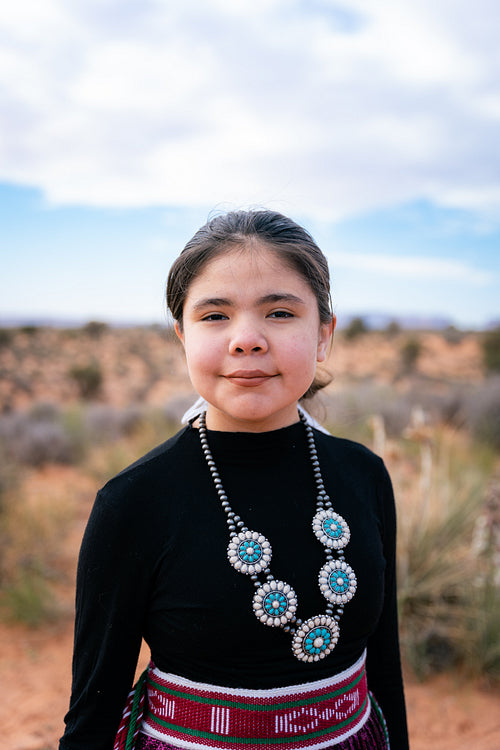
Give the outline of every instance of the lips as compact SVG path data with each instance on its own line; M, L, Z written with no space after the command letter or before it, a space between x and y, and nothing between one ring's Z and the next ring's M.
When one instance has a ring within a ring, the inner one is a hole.
M237 370L225 376L228 381L236 385L247 387L256 387L268 381L276 375L259 370Z

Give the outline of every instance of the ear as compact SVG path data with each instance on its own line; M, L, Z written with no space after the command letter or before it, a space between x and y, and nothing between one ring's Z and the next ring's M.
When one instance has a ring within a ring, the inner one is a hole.
M317 357L317 362L321 363L325 361L328 351L328 347L334 332L336 324L336 316L332 316L332 320L328 323L320 325L318 340Z
M184 346L184 335L182 329L179 324L177 320L174 323L174 329L177 336Z

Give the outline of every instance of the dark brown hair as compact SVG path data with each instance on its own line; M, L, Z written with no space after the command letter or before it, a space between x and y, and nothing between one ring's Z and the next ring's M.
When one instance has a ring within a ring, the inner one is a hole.
M268 210L251 210L249 211L235 211L214 217L198 230L185 246L178 258L173 263L168 276L166 294L167 305L181 329L183 324L183 309L190 284L199 274L210 260L224 252L246 244L250 241L255 241L266 246L275 252L279 257L304 278L316 297L321 324L330 323L333 317L331 307L329 270L327 260L309 232L289 218L279 213ZM304 397L310 396L328 383L315 381Z

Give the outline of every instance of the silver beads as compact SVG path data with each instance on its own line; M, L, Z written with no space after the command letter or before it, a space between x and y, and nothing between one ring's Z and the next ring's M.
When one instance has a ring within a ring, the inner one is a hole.
M301 412L300 416L305 428L317 494L316 503L317 511L312 522L313 533L325 548L327 563L321 568L318 578L319 587L327 602L326 613L314 617L304 622L296 617L297 603L296 593L288 583L274 579L269 569L272 556L271 544L263 534L248 529L239 516L232 511L208 443L206 427L206 416L204 412L199 419L199 431L202 449L223 509L226 514L230 538L227 550L228 561L237 571L249 576L256 589L252 601L252 606L255 616L265 625L282 628L286 632L292 632L292 651L296 658L305 662L315 662L324 658L335 648L340 634L338 622L343 612L344 604L351 600L356 590L357 582L354 572L344 560L343 551L350 539L350 529L345 520L333 511L331 501L325 490L312 429ZM262 584L258 575L264 575L266 579ZM333 559L334 554L340 559Z

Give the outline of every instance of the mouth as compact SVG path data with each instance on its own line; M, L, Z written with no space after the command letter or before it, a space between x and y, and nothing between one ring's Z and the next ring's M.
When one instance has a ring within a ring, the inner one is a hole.
M226 379L233 384L245 387L257 387L277 376L275 374L271 374L260 370L237 370L225 376Z

